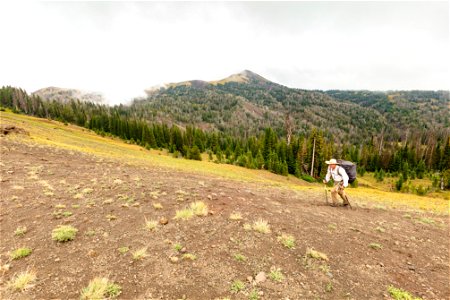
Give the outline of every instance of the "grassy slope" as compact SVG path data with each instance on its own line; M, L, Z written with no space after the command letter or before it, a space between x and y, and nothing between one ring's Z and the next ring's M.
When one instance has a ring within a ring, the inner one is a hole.
M98 136L94 133L86 129L71 125L66 126L59 122L19 115L8 112L0 112L1 124L15 125L27 131L30 136L24 139L27 142L62 148L74 151L79 151L107 158L123 160L130 164L134 164L165 168L173 168L181 171L197 173L226 179L253 182L259 182L263 184L276 186L299 191L307 189L314 190L318 193L324 193L323 187L318 184L308 184L292 176L286 177L276 175L266 171L254 170L223 164L217 164L206 161L201 162L182 159L176 159L169 156L166 152L154 150L148 151L136 145L127 144L119 139ZM358 188L347 191L354 205L365 206L376 206L383 209L389 207L409 210L421 209L445 214L449 214L449 201L435 198L405 194L387 192L380 189L366 188ZM363 182L369 180L362 177Z

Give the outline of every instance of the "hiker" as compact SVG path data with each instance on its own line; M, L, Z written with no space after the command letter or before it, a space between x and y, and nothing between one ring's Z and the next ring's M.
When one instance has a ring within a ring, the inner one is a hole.
M331 159L325 162L328 166L327 173L325 178L322 182L327 183L332 176L334 182L334 186L332 190L331 189L332 206L337 206L337 195L338 193L343 200L343 205L345 206L349 205L347 197L344 190L348 185L349 177L346 172L344 168L338 165L337 159Z

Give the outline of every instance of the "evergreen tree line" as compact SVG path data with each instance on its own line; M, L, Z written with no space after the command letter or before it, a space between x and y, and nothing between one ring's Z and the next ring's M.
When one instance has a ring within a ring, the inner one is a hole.
M7 86L0 89L0 105L13 111L43 118L48 118L89 128L99 134L116 136L149 149L166 149L176 157L201 160L201 153L207 153L210 159L220 163L226 163L254 169L265 169L278 174L286 175L291 174L309 181L324 177L326 170L324 161L332 157L354 161L358 166L358 173L363 175L365 171L376 172L376 178L383 177L385 172L400 174L404 180L408 178L422 178L427 174L438 172L443 179L445 188L450 188L450 138L448 134L430 133L423 139L423 134L410 137L408 141L401 142L384 140L382 136L375 137L363 144L353 145L348 141L340 146L326 138L326 132L313 127L309 132L292 136L289 145L285 139L268 126L263 133L248 137L234 136L218 131L205 131L193 126L180 127L159 122L150 123L136 116L123 105L111 107L103 105L83 102L73 99L65 103L53 101L45 101L34 95L30 96L23 90Z

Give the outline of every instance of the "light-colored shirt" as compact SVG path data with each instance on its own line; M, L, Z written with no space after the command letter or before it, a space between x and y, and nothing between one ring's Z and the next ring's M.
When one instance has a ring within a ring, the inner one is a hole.
M335 182L339 182L343 181L344 188L345 187L347 187L349 178L344 168L337 166L336 166L333 171L330 166L329 166L327 170L327 174L326 175L325 180L327 183L330 179L332 177Z

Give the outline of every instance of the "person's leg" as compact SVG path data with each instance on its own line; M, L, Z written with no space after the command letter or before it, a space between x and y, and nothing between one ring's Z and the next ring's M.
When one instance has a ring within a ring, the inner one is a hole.
M349 203L347 197L345 193L345 189L340 186L338 188L338 192L340 196L343 200L343 202L344 206L349 205Z
M332 205L336 206L338 202L337 199L337 195L339 191L338 191L339 189L339 185L336 183L335 182L333 189L332 188L331 193Z

